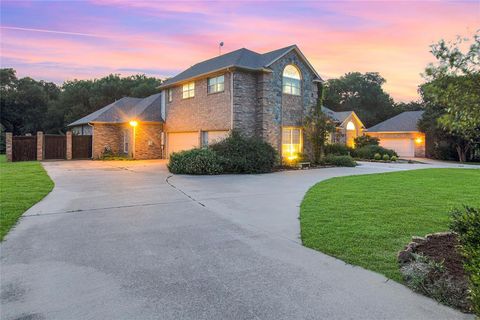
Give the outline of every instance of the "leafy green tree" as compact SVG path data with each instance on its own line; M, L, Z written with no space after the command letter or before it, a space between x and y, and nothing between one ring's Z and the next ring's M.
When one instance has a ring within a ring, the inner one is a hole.
M363 74L358 72L352 72L346 74L338 79L332 79L328 80L326 85L327 89L326 93L325 106L335 111L355 111L365 125L369 127L389 118L397 113L394 107L393 99L383 90L382 85L387 81L376 72L368 72Z
M458 37L454 42L447 42L442 40L431 46L431 51L437 61L427 67L423 76L428 81L420 87L424 100L431 106L435 106L439 112L435 125L453 137L456 150L460 161L466 161L468 152L480 144L480 32L477 32L465 53L462 48L468 39Z
M311 108L309 114L305 117L304 126L304 130L307 140L310 145L312 159L314 163L319 163L321 158L324 154L325 145L329 136L335 128L335 126L326 114L321 110L325 96L325 89L320 84L318 87L319 97L315 106Z

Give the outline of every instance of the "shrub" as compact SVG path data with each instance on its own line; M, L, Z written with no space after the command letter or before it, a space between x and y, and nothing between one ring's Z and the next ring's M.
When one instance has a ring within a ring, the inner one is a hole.
M379 160L381 160L381 155L378 153L377 152L374 156L374 159L378 161Z
M212 144L209 148L215 152L221 159L221 165L225 173L261 173L272 172L277 162L277 151L269 144L256 137L245 137L237 132L233 131L227 138L222 141Z
M465 258L464 267L469 276L469 283L470 297L472 304L473 311L480 317L480 208L474 208L465 206L463 209L456 209L451 212L452 220L450 226L451 230L457 233L461 248L462 253Z
M348 167L354 167L357 165L356 163L351 156L347 155L335 156L337 155L327 155L323 160L324 164L329 164L337 166Z
M388 154L384 154L383 156L383 160L386 161L390 160L390 158Z
M340 144L336 143L334 144L327 144L325 147L325 154L328 155L350 155L350 154L352 151L352 149L343 144Z
M398 156L395 151L388 149L386 149L380 146L373 145L370 145L355 149L354 150L352 155L357 158L364 159L374 159L374 157L376 153L381 154L386 154L390 157L394 155L398 157Z
M364 136L359 136L354 139L354 143L356 148L360 148L369 145L379 145L379 138L375 137L372 137L368 135L362 135Z
M389 159L392 161L396 161L399 159L394 155Z
M209 175L222 173L223 170L221 165L222 159L213 151L209 149L193 149L191 150L183 151L171 154L168 165L170 172L177 174L207 174Z

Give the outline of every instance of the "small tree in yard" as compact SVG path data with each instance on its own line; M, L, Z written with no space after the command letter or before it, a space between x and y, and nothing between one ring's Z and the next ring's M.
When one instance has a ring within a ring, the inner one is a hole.
M461 162L466 161L468 152L480 143L480 35L478 31L474 36L473 42L466 52L462 52L461 47L468 39L457 38L455 42L447 43L443 40L433 45L431 51L437 60L437 64L430 64L426 69L424 77L428 81L419 88L427 105L428 112L428 105L443 109L441 114L436 120L436 125L454 138L456 151Z
M309 113L306 117L304 123L304 130L307 140L310 142L312 151L312 159L314 163L319 163L321 158L324 154L324 148L327 141L328 137L333 131L335 127L331 120L322 110L325 92L324 87L318 84L318 91L320 94L316 105L311 108Z

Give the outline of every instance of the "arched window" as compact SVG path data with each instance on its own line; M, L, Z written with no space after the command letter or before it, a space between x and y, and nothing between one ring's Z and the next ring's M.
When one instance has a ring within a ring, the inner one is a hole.
M354 130L356 129L354 123L350 121L350 122L347 123L346 129L349 130Z
M284 68L283 73L283 93L295 95L300 95L300 91L301 75L299 69L293 65L288 65Z

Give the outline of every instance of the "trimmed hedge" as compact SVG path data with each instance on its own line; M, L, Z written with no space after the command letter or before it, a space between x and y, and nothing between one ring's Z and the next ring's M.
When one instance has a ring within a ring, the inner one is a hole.
M233 131L227 138L210 146L209 148L214 151L217 155L221 157L222 161L221 165L225 173L265 173L272 172L277 162L278 155L276 150L271 145L257 137L246 137L237 132Z
M223 172L222 164L222 159L213 151L209 149L193 149L191 150L183 151L171 154L169 159L168 168L170 172L177 174L208 175L219 174Z
M271 145L257 138L244 137L234 132L224 140L214 144L207 148L198 149L194 149L171 154L168 166L171 173L180 174L208 175L226 173L263 173L272 172L277 162L277 152Z
M351 156L347 155L342 155L338 156L334 155L328 155L323 159L325 164L330 164L335 166L346 167L355 167L357 164Z
M464 267L469 277L470 283L469 281L470 297L474 313L478 316L480 316L480 208L468 207L466 206L462 209L456 209L451 212L452 220L450 226L451 230L457 233L461 248L461 252L465 258Z
M335 143L333 144L329 144L325 145L325 154L328 155L336 155L340 156L341 155L350 155L353 150L353 149L349 147L344 144Z
M353 154L352 154L355 158L366 159L374 159L376 153L377 154L383 155L387 154L390 157L394 156L398 157L398 156L394 150L384 148L380 146L374 145L368 145L363 147L354 149Z

